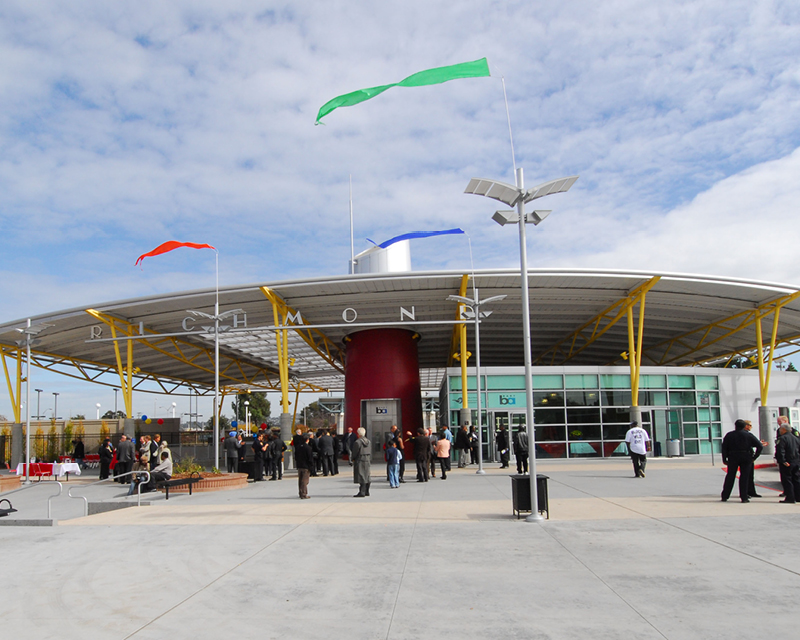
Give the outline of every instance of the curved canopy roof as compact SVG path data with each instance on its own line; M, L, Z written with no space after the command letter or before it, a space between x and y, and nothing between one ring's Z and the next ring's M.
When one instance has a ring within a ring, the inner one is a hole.
M227 287L219 290L220 312L244 311L223 321L228 328L220 334L221 386L278 389L278 352L275 317L316 327L301 332L289 330L288 355L293 388L301 390L342 390L346 334L379 326L401 326L420 334L419 357L423 388L436 389L450 360L457 304L446 299L469 281L465 295L472 298L474 281L482 299L502 294L508 297L484 307L493 313L481 323L481 359L483 367L523 365L519 272L512 270L481 270L466 278L462 272L421 272L355 275ZM777 284L696 275L563 269L534 269L529 272L533 364L622 365L629 349L627 307L632 307L633 328L637 328L642 294L646 293L642 341L642 365L723 365L732 355L752 353L756 345L756 326L760 320L764 344L769 345L777 310L779 321L775 328L776 346L787 346L800 338L800 293L796 288ZM175 393L187 385L202 393L214 386L213 321L188 311L213 314L215 291L207 289L111 302L32 317L33 326L45 325L32 348L36 365L109 385L119 385L118 364L125 366L128 342L118 341L120 360L111 337L132 336L133 372L140 386L146 379L155 382L162 391ZM6 356L17 352L25 320L0 324L0 347ZM192 335L175 335L192 329Z

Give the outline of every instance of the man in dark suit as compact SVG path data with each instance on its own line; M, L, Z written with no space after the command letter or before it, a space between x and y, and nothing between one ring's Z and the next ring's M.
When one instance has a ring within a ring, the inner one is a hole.
M420 427L417 431L417 435L414 439L414 453L417 471L417 482L428 482L429 478L429 472L430 456L431 450L429 437L425 434L425 430Z
M311 471L315 464L313 456L313 451L311 447L308 443L308 434L300 434L295 438L294 447L295 460L298 471L298 482L299 496L302 500L310 498L307 491Z
M130 476L122 476L132 470L135 454L135 450L133 442L124 434L122 434L117 449L117 461L118 473L114 474L120 479L116 480L122 484L126 484L130 482Z
M785 497L781 502L786 503L795 503L800 494L800 439L792 433L791 428L788 423L781 423L779 430L779 437L776 443L776 460L778 464Z
M739 492L740 498L743 503L751 502L748 493L750 480L754 467L754 461L761 453L763 446L759 440L745 428L751 422L739 419L735 423L735 430L726 434L722 442L721 451L723 462L728 467L721 497L723 502L729 499L736 478L737 470L739 471Z
M334 467L335 445L333 437L326 431L323 431L317 440L319 453L319 457L321 461L322 471L324 476L333 475Z

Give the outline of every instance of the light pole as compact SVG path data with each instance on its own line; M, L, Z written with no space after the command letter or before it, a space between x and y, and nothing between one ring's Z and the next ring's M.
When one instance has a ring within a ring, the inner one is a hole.
M54 400L54 409L53 416L55 420L58 420L59 418L57 414L57 406L58 396L61 395L57 392L53 392Z
M118 416L118 403L117 405L118 397L118 393L120 389L115 387L116 388L113 388L115 394L114 411L114 417L117 418Z
M36 391L37 395L37 414L36 416L37 420L41 420L42 416L41 417L40 406L40 394L44 391L41 389L36 388L38 389L33 389Z
M98 403L96 405L96 417L98 421L100 418L100 411L101 405L102 404Z
M18 346L26 345L26 400L25 404L26 412L26 424L25 479L23 484L27 485L31 484L29 471L30 463L30 402L31 380L31 348L36 342L35 337L46 328L52 325L42 323L33 326L29 317L25 327L16 330L25 335L25 339L17 342Z
M521 288L522 295L523 347L524 354L526 387L526 417L529 446L531 513L525 522L541 522L543 519L538 510L538 498L536 472L536 457L532 377L532 366L526 236L525 223L531 223L537 226L551 211L534 211L526 214L524 210L525 204L545 196L568 191L578 178L578 176L559 178L526 190L524 186L523 168L518 168L516 174L516 186L497 181L473 178L465 189L465 193L485 196L499 201L512 207L516 207L516 211L497 211L492 218L502 226L511 223L517 223L519 230Z
M250 404L248 399L244 404L245 404L246 414L246 434L250 436L250 415L249 408Z
M477 287L473 286L474 296L474 300L458 295L451 295L446 299L458 302L470 308L475 320L476 367L477 414L478 434L478 469L475 474L484 475L482 449L483 445L482 436L482 420L480 370L480 338L479 327L481 318L488 318L492 311L481 312L480 307L485 304L502 300L506 298L506 295L493 296L482 301L480 301ZM462 389L462 397L467 398L468 389Z
M172 417L174 420L175 416L175 413L177 404L176 402L172 402L171 406L172 410Z

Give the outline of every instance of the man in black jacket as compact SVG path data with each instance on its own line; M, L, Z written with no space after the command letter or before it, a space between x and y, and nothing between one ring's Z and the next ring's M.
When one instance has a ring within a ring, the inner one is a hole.
M509 468L509 444L506 431L504 426L500 426L495 438L497 450L500 455L501 468Z
M109 438L105 438L105 439L99 448L100 468L100 472L99 479L101 480L109 478L110 465L115 450Z
M776 443L776 460L779 467L781 480L784 490L785 498L779 502L786 503L795 503L800 494L800 439L792 433L791 428L787 423L782 423L779 430L779 437Z
M308 434L301 434L295 438L294 447L295 460L298 471L298 479L299 497L304 500L309 498L307 491L310 476L315 464L312 449L308 442Z
M322 469L324 476L333 475L334 467L335 445L333 437L326 431L322 431L320 436L317 438L317 442Z
M528 473L528 466L529 444L527 429L524 425L521 425L514 436L514 450L517 463L517 473L519 474Z
M754 460L758 458L761 453L763 446L759 440L745 428L750 422L740 419L735 421L735 430L726 434L722 442L721 451L723 463L727 465L727 471L721 496L723 502L728 500L732 491L738 469L740 475L739 482L739 493L742 503L750 502L748 491L750 479L754 468Z
M121 434L119 443L117 449L117 464L115 475L120 477L117 481L123 484L129 483L131 478L125 474L131 471L135 457L135 448L133 443L125 434Z
M431 450L429 437L425 433L425 431L421 426L417 431L417 435L414 439L414 451L417 473L417 482L429 482L429 467Z

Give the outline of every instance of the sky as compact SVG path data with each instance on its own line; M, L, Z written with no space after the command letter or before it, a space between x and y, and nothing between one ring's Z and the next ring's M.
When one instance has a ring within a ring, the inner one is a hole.
M221 286L346 273L350 255L349 182L352 176L355 252L404 232L461 227L469 235L476 268L517 267L516 235L490 221L496 202L462 193L472 176L514 182L514 164L523 168L528 187L564 175L581 176L570 192L547 198L553 214L529 234L529 266L609 268L687 272L800 285L800 261L793 258L800 232L795 220L800 187L800 3L786 1L635 2L631 1L494 2L484 1L325 2L189 1L118 3L78 0L66 2L5 0L0 7L0 321L123 298L213 286L214 253L184 249L133 266L138 256L167 240L209 243L218 248ZM397 81L419 70L487 57L493 75L421 88L396 88L360 105L336 110L315 127L318 107L338 94ZM471 258L463 236L412 241L413 269L466 269ZM45 376L44 383L61 388L73 412L92 414L98 392ZM505 80L514 152L513 157L501 78ZM7 394L0 394L0 413L9 414Z

